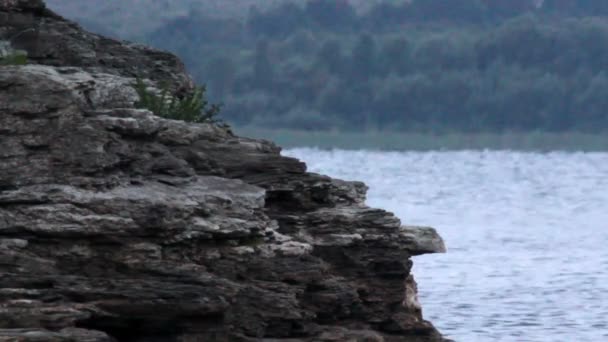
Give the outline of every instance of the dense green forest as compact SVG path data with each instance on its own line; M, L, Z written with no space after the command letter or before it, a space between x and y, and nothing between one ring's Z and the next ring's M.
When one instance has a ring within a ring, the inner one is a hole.
M320 130L381 130L428 132L492 132L563 131L604 132L608 129L608 0L447 0L381 1L365 11L358 10L347 0L309 0L261 9L251 7L245 17L222 17L194 9L147 34L142 39L149 44L175 52L184 60L198 82L207 84L211 100L225 103L222 115L226 121L241 126Z

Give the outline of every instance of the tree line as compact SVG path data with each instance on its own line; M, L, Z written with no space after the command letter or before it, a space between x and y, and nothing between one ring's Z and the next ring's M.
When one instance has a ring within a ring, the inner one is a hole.
M385 130L442 132L569 131L602 132L608 130L608 2L601 0L417 0L409 2L383 1L361 14L346 0L311 0L304 3L288 3L263 11L252 7L247 18L217 18L196 11L168 23L144 38L148 43L177 53L186 63L198 82L207 84L212 101L225 103L222 116L229 122L239 125L302 129Z

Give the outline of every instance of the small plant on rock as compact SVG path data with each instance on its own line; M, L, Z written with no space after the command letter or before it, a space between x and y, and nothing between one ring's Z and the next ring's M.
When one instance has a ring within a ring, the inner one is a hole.
M25 65L27 62L27 52L20 50L15 50L10 47L10 42L6 41L0 41L0 66L13 65Z
M0 64L1 66L14 65L23 65L27 64L27 56L28 55L15 53L16 54L11 54L6 56L0 57Z
M137 108L148 109L156 115L165 118L190 122L200 123L205 122L218 122L216 116L220 113L221 105L211 104L205 99L206 86L197 87L191 95L181 98L171 94L167 86L163 86L159 93L151 92L142 80L138 78L133 86L139 96L139 101L135 103Z

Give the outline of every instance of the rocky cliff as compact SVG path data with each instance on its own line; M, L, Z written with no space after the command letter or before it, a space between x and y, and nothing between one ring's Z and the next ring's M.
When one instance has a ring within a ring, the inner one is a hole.
M152 82L169 81L177 92L188 92L193 84L176 57L141 46L110 40L84 31L45 8L40 0L0 0L0 39L18 36L11 44L28 52L30 65L0 67L0 340L17 341L444 341L433 325L423 319L411 270L413 255L445 251L442 240L432 228L403 227L393 214L364 205L366 187L363 183L342 181L307 172L305 164L297 160L281 156L279 148L269 142L234 136L227 127L165 120L132 106L137 96L131 86L134 75L143 75Z

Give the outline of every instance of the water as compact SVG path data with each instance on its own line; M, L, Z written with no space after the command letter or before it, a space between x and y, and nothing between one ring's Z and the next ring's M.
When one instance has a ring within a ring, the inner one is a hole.
M419 295L425 317L430 320L447 336L457 341L608 341L608 153L533 153L476 151L419 153L415 152L325 151L313 149L294 149L283 152L307 162L309 170L348 180L362 180L370 187L367 204L394 212L406 224L429 225L438 229L447 244L448 254L416 256L414 271L419 287Z

